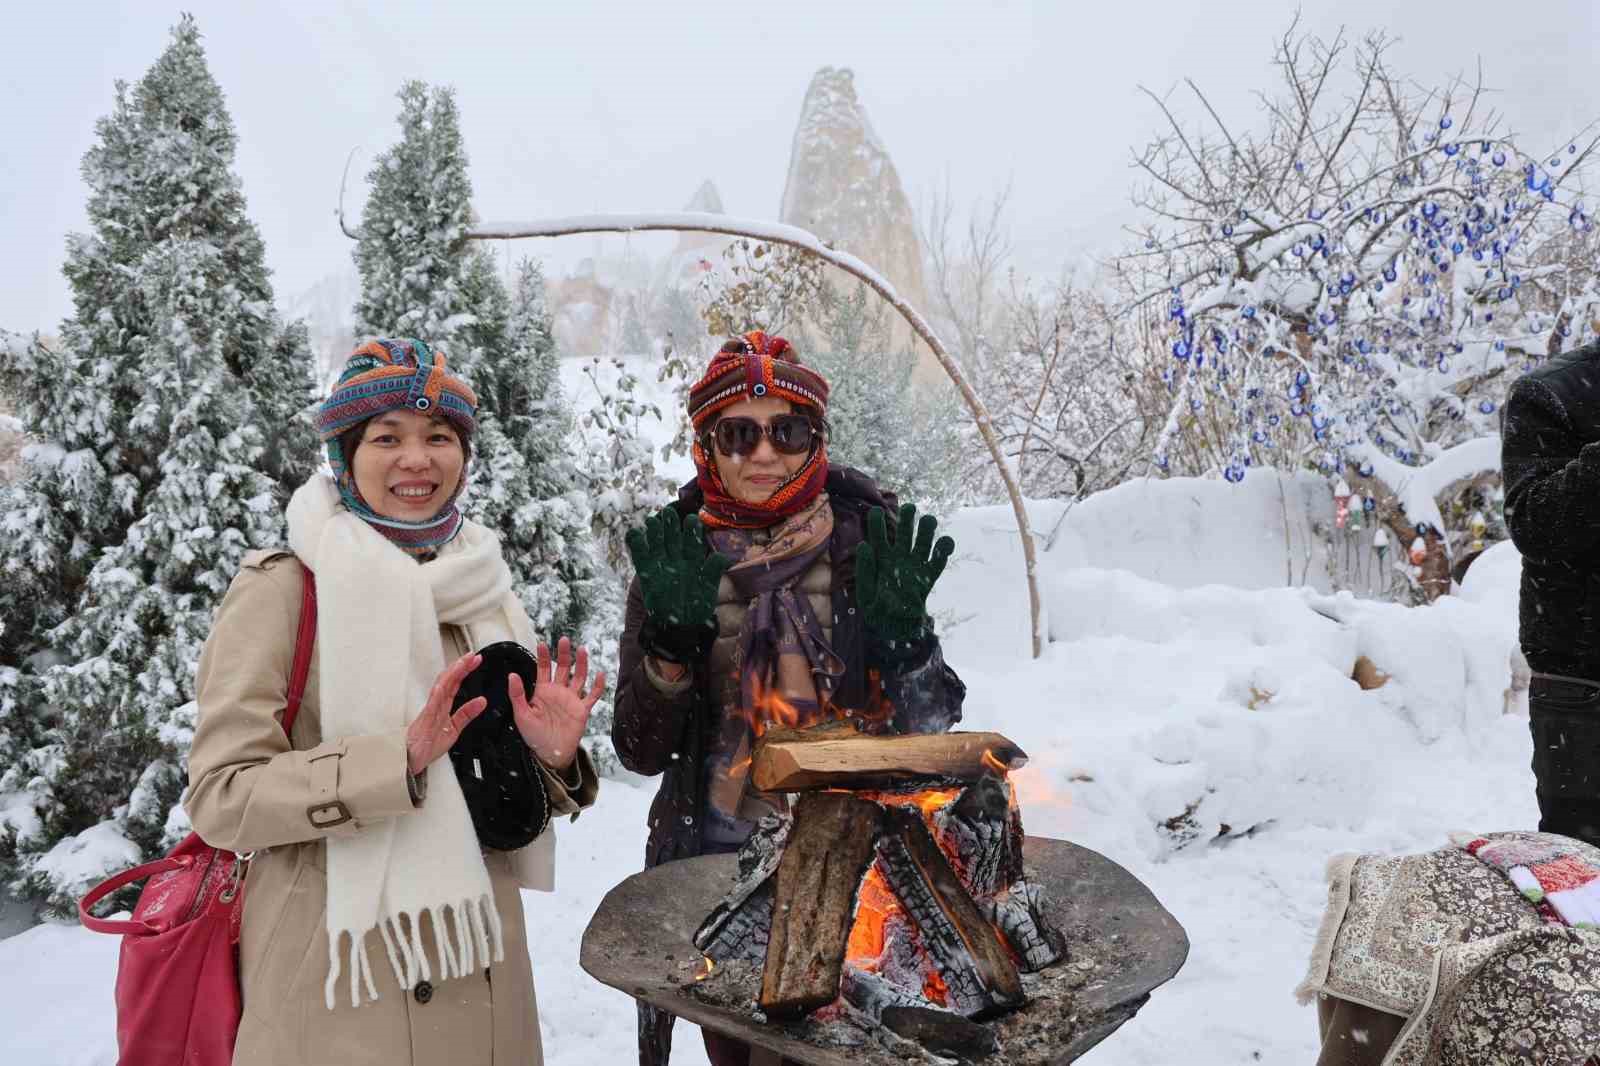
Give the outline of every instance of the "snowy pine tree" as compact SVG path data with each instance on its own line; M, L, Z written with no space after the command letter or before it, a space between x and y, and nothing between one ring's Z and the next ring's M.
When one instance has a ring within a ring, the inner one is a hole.
M480 323L475 304L495 299L495 285L468 286L467 273L476 253L463 241L471 218L471 186L453 91L410 80L399 90L401 140L377 157L367 176L370 188L355 254L363 289L355 310L357 334L421 338L444 352L451 363L471 381L484 330L493 331L493 323Z
M818 351L802 355L829 380L829 461L867 471L888 490L924 509L942 509L953 502L961 463L957 399L945 381L920 387L914 382L915 356L908 350L893 352L884 306L875 294L857 285L842 295L830 289L820 327L823 337Z
M517 586L537 633L580 637L597 594L595 564L590 531L590 508L571 449L572 417L562 396L557 355L540 265L529 259L519 264L515 290L511 297L506 357L482 359L473 384L480 398L480 430L473 444L482 461L475 461L474 485L467 509L474 519L498 531Z
M537 633L581 637L596 589L589 509L568 444L572 421L560 395L557 357L540 268L529 261L520 265L515 293L509 297L490 254L463 239L471 217L471 187L453 92L412 80L400 90L402 139L378 157L368 175L371 187L355 256L364 288L356 309L358 333L418 337L438 348L478 394L480 401L469 491L462 501L466 515L496 531Z
M123 85L84 162L91 233L71 238L65 268L77 308L55 344L11 339L0 350L0 371L13 385L20 420L37 442L25 450L21 477L0 496L5 536L0 552L0 606L8 623L0 645L0 795L11 794L0 859L14 887L61 910L90 880L160 848L181 785L196 661L214 607L248 547L282 543L281 516L274 494L312 467L311 437L296 424L310 395L310 363L302 330L278 322L259 236L246 217L238 179L230 170L237 139L190 18L174 28L172 44L131 92ZM272 455L263 445L263 428L275 436Z

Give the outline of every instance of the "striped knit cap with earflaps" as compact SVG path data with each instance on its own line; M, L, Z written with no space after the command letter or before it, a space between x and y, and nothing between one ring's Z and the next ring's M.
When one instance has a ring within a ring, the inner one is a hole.
M406 409L420 414L443 417L468 436L476 429L477 396L462 379L449 372L444 355L418 339L376 339L360 346L348 359L340 377L317 413L316 429L324 442L343 504L408 554L427 555L454 538L464 522L456 503L465 484L465 470L453 494L437 514L418 523L380 516L361 495L338 437L347 430L385 412Z
M800 512L824 490L828 466L825 442L820 436L805 464L766 500L758 504L737 500L730 495L716 467L710 433L720 412L738 402L770 396L785 400L821 419L825 416L829 384L815 369L802 364L787 340L756 330L726 342L713 357L703 376L691 387L687 408L696 435L692 453L697 473L697 483L705 498L700 515L709 527L762 529Z

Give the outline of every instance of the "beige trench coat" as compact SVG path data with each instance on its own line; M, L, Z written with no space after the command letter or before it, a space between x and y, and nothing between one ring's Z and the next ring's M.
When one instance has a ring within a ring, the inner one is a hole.
M251 553L220 606L198 668L198 721L189 762L190 788L184 803L195 829L210 845L255 854L248 871L240 947L243 1011L233 1063L237 1066L358 1066L369 1063L387 1066L504 1066L542 1063L542 1051L519 881L533 881L526 853L484 853L504 931L506 960L474 975L400 989L377 933L367 937L380 999L351 1007L345 982L331 1012L323 994L330 959L325 924L325 837L337 833L358 833L375 820L405 816L414 809L406 787L404 733L323 739L315 655L290 746L280 728L303 589L302 568L286 553ZM585 755L563 776L544 773L554 813L573 814L594 801L598 783ZM331 830L316 827L307 815L322 788L331 786L354 820ZM469 650L469 635L453 625L440 630L447 662ZM440 972L426 918L422 934L435 975Z

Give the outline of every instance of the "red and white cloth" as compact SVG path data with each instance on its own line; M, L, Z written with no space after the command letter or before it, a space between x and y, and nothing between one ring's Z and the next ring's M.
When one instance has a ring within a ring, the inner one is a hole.
M1537 907L1547 923L1583 929L1600 929L1600 863L1594 859L1594 850L1578 842L1547 834L1460 838L1463 849L1488 865L1503 872L1522 895Z

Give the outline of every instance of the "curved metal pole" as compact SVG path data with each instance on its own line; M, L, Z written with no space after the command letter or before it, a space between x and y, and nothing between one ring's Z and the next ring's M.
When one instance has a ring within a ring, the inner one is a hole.
M504 240L608 232L682 231L705 232L765 241L804 250L857 278L895 308L933 353L962 396L1000 474L1012 506L1024 554L1031 621L1031 651L1034 659L1041 655L1043 639L1035 546L1019 485L993 431L990 416L951 355L923 316L877 271L856 256L826 246L817 236L798 227L708 213L679 212L632 215L593 215L522 222L485 223L469 227L467 240ZM340 226L348 236L357 236L344 225L342 203L339 211Z

